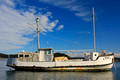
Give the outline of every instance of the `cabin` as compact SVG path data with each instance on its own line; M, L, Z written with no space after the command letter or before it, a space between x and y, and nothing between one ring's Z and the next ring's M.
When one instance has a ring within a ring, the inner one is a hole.
M52 48L40 48L38 49L39 53L39 61L52 61L53 59Z
M30 52L26 52L22 51L24 52L19 52L18 55L18 60L21 61L31 61L29 62L34 61L34 62L37 61L52 61L53 60L52 53L52 48L42 48L38 49L38 52L34 53Z
M19 52L18 55L18 60L21 61L39 61L39 54L38 53L26 52Z
M39 47L38 52L34 53L30 52L26 52L22 51L24 52L19 52L18 55L18 60L21 61L26 61L33 62L31 61L35 62L42 61L47 61L45 62L50 61L61 61L74 60L78 60L78 59L82 61L93 61L97 59L99 55L99 53L98 52L86 53L84 54L84 58L76 57L71 57L65 54L61 53L56 53L52 54L52 48L40 48Z
M98 58L99 54L98 52L92 52L90 55L92 61L96 60Z
M97 52L93 52L91 53L85 53L84 56L84 61L91 61L89 60L93 61L97 59L99 55L99 53Z

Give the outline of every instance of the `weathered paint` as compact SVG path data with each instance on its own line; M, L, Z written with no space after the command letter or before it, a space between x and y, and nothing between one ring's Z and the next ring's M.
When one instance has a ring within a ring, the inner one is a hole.
M102 56L100 57L95 61L78 61L80 60L74 61L75 60L71 61L72 60L68 61L70 60L66 61L50 62L40 61L42 62L37 61L39 62L30 62L20 61L17 59L9 58L7 64L7 66L12 67L18 70L18 69L23 70L32 70L47 71L100 71L98 70L103 71L109 70L111 69L113 65L113 61L112 60L113 56L108 56L111 58L103 59L106 57Z
M81 67L76 67L77 70L81 70L83 68Z
M10 66L16 69L17 70L28 70L41 71L108 71L112 68L110 66L114 65L112 64L108 64L110 65L107 65L99 67L93 67L95 66L91 67L73 67L75 66L71 67L64 67L54 68L50 67L52 68L48 67L50 68L45 67L47 68L43 67L39 67L33 66L34 67L26 66L28 67L22 66L14 66L16 65L12 66Z
M100 69L100 67L95 67L95 69Z
M61 67L61 70L63 70L63 67Z
M57 68L52 69L50 68L27 68L29 67L25 68L26 67L18 68L17 67L14 69L19 70L28 70L41 71L78 71L76 72L85 71L109 71L110 69L111 68L101 69L71 69L69 68L70 69L65 69L65 68L61 70L59 67L59 69Z
M38 57L39 53L26 52L21 52L19 53L18 54L18 60L21 61L38 61L39 59L39 55ZM30 57L25 57L26 55ZM23 57L20 57L21 54Z

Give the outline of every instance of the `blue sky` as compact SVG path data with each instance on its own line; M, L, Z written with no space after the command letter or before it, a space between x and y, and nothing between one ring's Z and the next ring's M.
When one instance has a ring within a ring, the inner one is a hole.
M114 0L23 0L1 0L0 3L0 44L3 46L0 46L0 52L2 52L6 53L8 50L10 54L18 53L17 52L24 50L28 52L29 51L35 52L37 49L36 34L35 29L30 25L36 26L36 24L35 20L38 16L40 19L40 23L38 24L42 27L39 28L43 31L40 34L40 44L42 48L46 48L47 46L47 41L48 43L48 47L52 47L55 50L70 50L89 49L93 49L93 38L92 17L92 7L96 8L95 9L95 14L96 34L96 45L97 51L106 50L109 52L120 53L120 42L119 44L120 39L119 34L120 36L120 14L120 1L118 0L112 1Z

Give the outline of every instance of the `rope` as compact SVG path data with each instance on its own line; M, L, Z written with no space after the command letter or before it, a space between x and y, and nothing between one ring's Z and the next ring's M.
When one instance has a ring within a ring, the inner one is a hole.
M101 38L105 40L106 44L107 45L108 45L111 51L113 51L109 43L108 42L106 36L105 38L105 33L104 33L102 28L97 17L96 15L96 19L99 25L99 30L100 28L99 32L100 31L104 38Z
M61 40L72 43L79 45L81 43L77 42L76 42L68 40L58 37L48 34L49 36L57 39Z

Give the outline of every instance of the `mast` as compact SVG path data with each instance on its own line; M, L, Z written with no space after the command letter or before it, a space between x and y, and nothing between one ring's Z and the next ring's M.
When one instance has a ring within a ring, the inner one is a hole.
M39 37L39 31L40 33L39 26L39 18L36 19L37 27L37 44L38 50L40 48Z
M94 12L94 6L93 8L93 27L94 39L94 52L96 52L96 45L95 42L96 44L95 39L95 23Z

